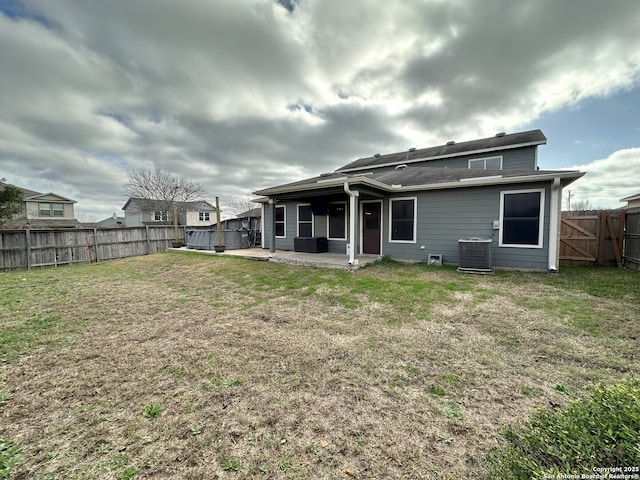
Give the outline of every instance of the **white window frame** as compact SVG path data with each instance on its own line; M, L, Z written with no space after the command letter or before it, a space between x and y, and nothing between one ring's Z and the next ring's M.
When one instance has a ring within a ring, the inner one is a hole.
M540 249L544 248L544 239L545 193L545 188L538 188L536 189L510 190L500 192L500 223L498 245L500 247L519 248L536 249ZM512 244L503 243L504 223L504 200L506 195L515 194L522 194L524 193L540 193L540 202L539 206L540 210L539 221L539 226L538 243L534 245Z
M489 157L486 157L470 159L468 161L468 169L471 169L471 163L474 162L478 162L483 161L484 166L482 170L486 170L486 162L487 160L496 159L496 158L500 159L500 166L499 170L503 170L503 156L493 156Z
M311 211L311 221L306 221L308 220L302 221L300 219L300 207L307 207L311 208L311 205L307 203L303 204L297 204L296 209L297 218L296 229L297 236L301 238L300 231L300 224L311 224L311 237L314 237L315 233L315 215Z
M327 214L327 234L329 240L347 240L348 230L347 202L341 201L339 202L329 202L329 205L343 205L345 213L344 216L344 237L331 237L330 234L331 233L330 228L330 216L328 211Z
M389 243L396 243L415 244L417 241L417 197L395 197L389 199L388 211L389 221ZM402 201L412 200L414 204L413 221L413 240L392 240L393 232L393 201Z
M168 211L162 212L164 211L154 211L153 214L154 221L162 222L166 222L169 221L169 213Z
M287 217L287 212L286 205L274 205L274 209L273 216L274 214L273 225L274 230L277 223L275 219L276 213L275 213L278 208L282 208L283 210L283 221L279 223L283 223L283 227L284 235L282 236L275 235L275 238L286 238L287 236L287 227L286 229L287 223L286 221Z
M200 221L210 221L210 212L198 212L199 220Z

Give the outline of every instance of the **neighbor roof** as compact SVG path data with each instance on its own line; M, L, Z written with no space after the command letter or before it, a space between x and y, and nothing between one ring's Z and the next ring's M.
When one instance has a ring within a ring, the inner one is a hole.
M640 192L633 195L620 199L620 202L626 202L634 200L640 199Z
M130 197L122 208L122 210L126 209L129 203L135 203L142 211L155 211L163 209L167 207L168 201L160 200ZM182 210L200 210L207 209L205 210L215 211L215 207L205 200L197 200L199 201L183 202L175 202L178 208Z
M498 134L492 137L457 143L450 142L443 145L382 155L377 154L373 156L356 160L336 170L345 172L367 168L374 168L395 165L401 163L413 163L478 153L489 152L546 144L547 139L540 129L510 134Z
M52 195L58 198L61 202L76 203L76 201L69 199L58 194L52 192L44 193L38 192L14 185L6 184L4 185L9 185L14 187L21 191L23 196L23 201L31 200L34 201L40 200L39 196L40 197L46 196L48 195Z

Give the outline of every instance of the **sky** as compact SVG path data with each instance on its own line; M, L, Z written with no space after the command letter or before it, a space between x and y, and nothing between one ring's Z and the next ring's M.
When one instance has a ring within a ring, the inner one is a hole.
M576 169L588 173L564 191L564 208L571 190L571 202L587 202L592 207L621 208L620 198L640 192L640 4L637 0L360 0L352 2L341 0L117 0L102 1L52 0L0 0L0 175L9 183L44 193L53 192L74 200L77 219L94 222L123 211L127 173L134 169L162 169L202 185L210 201L219 196L223 209L251 197L253 191L329 172L360 157L462 141L540 128L549 141L538 149L540 169Z

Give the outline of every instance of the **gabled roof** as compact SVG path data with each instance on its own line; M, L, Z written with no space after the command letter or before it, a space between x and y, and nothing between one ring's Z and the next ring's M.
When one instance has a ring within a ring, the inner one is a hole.
M336 170L342 172L356 171L365 168L374 168L419 162L489 152L546 144L547 139L540 129L510 134L501 134L491 137L458 143L450 142L444 145L381 155L377 154L373 156L356 160Z
M167 206L170 202L163 200L158 200L132 197L130 197L122 208L124 211L130 203L137 205L139 209L146 212L159 211L167 208ZM199 201L181 202L174 202L180 211L200 211L204 210L211 211L216 211L215 206L204 200L197 200Z
M56 197L56 201L57 200L64 203L76 203L76 201L62 196L53 192L43 193L38 192L21 187L13 185L11 185L21 191L23 196L23 201L51 201L51 199L44 198L42 197L52 196ZM4 184L9 185L11 184Z
M565 186L583 176L584 172L574 171L546 170L529 171L515 170L482 170L458 168L437 168L420 165L410 165L405 168L378 171L374 170L365 174L352 174L337 171L331 174L326 174L316 177L254 192L255 195L270 196L285 195L290 193L319 191L335 188L342 188L345 183L351 186L361 186L388 193L471 187L485 185L493 185L550 181L558 177Z
M258 207L241 213L235 216L236 219L244 219L248 217L261 217L262 213L262 211L260 207Z

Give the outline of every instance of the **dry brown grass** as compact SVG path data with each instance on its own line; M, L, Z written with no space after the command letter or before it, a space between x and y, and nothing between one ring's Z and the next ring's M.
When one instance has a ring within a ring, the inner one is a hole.
M163 479L248 478L377 478L470 478L481 469L482 456L497 442L498 427L528 415L535 406L565 403L569 397L555 389L560 384L576 397L587 383L620 377L640 370L635 335L595 335L571 325L571 315L587 313L635 326L640 310L634 298L626 303L510 276L470 277L443 268L377 265L351 274L201 255L166 254L122 260L94 266L5 274L7 299L0 310L0 327L10 328L34 315L55 315L59 322L82 328L54 333L3 363L0 391L11 396L0 408L0 436L14 440L27 461L15 470L13 478L152 478ZM157 419L142 415L149 404L162 406ZM553 298L575 300L571 308L555 308ZM391 298L378 288L380 280L388 283ZM412 282L420 287L417 302L411 294ZM404 294L410 307L401 311L402 298ZM537 299L552 300L540 306Z

